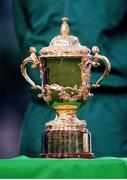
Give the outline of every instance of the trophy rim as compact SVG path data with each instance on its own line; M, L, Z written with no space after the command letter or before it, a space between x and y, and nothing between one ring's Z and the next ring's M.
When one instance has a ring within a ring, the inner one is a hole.
M47 54L49 55L42 54L41 53L40 58L42 57L43 58L50 58L50 59L59 57L60 58L76 58L74 59L81 58L81 59L85 56L83 55L74 55L76 56L72 55L69 54L67 55L68 54L64 55L65 54L59 55L60 54L55 55L54 54L52 55L51 55Z

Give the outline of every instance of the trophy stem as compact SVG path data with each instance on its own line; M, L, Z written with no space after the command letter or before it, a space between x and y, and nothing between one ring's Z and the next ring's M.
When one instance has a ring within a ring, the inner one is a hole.
M47 158L45 157L52 158L93 158L94 156L92 152L91 151L91 136L90 132L86 129L86 122L78 119L76 114L77 112L77 107L73 105L60 105L56 107L55 106L56 114L56 118L52 121L46 123L46 130L42 135L42 152L40 155L41 158Z

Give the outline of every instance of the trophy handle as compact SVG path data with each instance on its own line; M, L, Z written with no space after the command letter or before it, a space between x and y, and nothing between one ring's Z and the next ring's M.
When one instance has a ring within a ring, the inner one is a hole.
M111 69L111 65L108 59L108 58L105 57L105 56L97 54L99 53L99 48L97 46L93 46L92 51L94 54L92 62L92 66L97 67L100 65L99 62L99 61L103 61L105 65L105 69L102 75L96 82L96 83L91 85L91 88L96 88L100 86L101 81L105 79L108 75Z
M38 68L42 67L42 66L36 55L36 49L33 47L30 48L30 54L31 52L30 56L23 60L23 61L20 67L21 71L21 72L23 76L26 80L32 87L30 88L35 89L40 89L41 91L41 86L35 84L32 79L31 79L27 73L27 69L26 66L28 63L32 63L31 67L34 68Z

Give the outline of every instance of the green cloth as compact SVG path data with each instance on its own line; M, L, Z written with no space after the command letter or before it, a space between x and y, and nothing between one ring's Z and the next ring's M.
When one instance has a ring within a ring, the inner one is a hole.
M0 178L57 178L55 179L64 178L127 178L127 157L126 159L112 158L104 158L90 159L92 160L86 159L47 159L31 158L33 159L26 157L22 156L13 159L1 160L0 161Z
M96 156L127 156L127 122L126 124L127 116L126 110L127 94L127 55L126 51L127 43L127 32L126 30L127 24L126 20L127 16L127 1L125 0L118 1L112 0L89 0L64 0L58 1L54 0L46 1L38 0L26 1L14 0L14 10L15 26L21 49L23 58L27 57L29 53L28 51L30 46L36 47L38 51L43 47L49 45L49 43L53 37L59 34L60 22L61 17L66 16L68 17L72 35L79 37L81 43L91 48L94 45L99 46L102 54L108 57L112 65L112 70L110 75L103 83L103 88L99 90L97 94L89 100L86 105L79 110L79 117L82 119L86 119L89 129L92 134L92 140L93 150ZM31 156L36 156L40 151L41 132L44 131L44 125L48 120L53 119L54 115L53 111L50 109L42 102L37 99L37 93L31 92L31 103L27 111L22 130L21 137L21 143L20 154ZM36 83L40 84L39 76L39 72L30 69L29 73L31 77ZM101 75L102 71L98 68L92 75L94 83L97 76Z

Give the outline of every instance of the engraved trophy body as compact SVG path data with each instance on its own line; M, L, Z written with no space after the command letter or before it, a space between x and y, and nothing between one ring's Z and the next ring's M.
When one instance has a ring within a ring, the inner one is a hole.
M38 58L36 55L36 48L30 48L30 56L26 58L23 62L21 66L21 71L24 77L31 85L34 90L39 89L41 94L37 95L44 100L46 104L53 108L56 112L56 116L54 120L47 122L45 126L46 128L44 133L42 133L42 152L39 156L43 158L45 157L58 158L93 158L94 156L91 150L91 136L90 132L86 129L86 122L83 120L79 120L76 115L77 111L87 100L92 95L90 92L91 88L95 88L99 86L100 82L109 74L111 67L109 60L105 56L99 55L99 49L95 45L92 49L93 55L90 54L90 50L86 46L82 46L79 41L77 37L69 35L69 27L67 23L67 18L64 17L62 20L61 31L60 29L61 35L57 36L53 39L48 47L45 47L40 50L40 55ZM105 65L105 69L103 74L95 84L90 85L91 71L91 67L99 67L99 61L103 61ZM26 67L27 63L32 63L32 68L38 68L40 71L40 77L42 81L42 85L40 86L35 84L30 78L27 73Z

